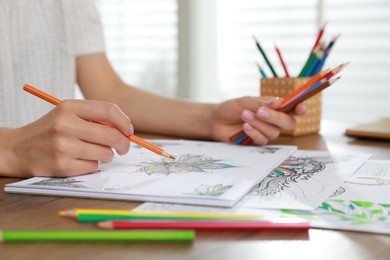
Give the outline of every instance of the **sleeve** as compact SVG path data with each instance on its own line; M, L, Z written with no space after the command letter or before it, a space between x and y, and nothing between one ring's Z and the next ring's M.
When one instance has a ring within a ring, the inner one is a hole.
M67 41L67 45L71 54L77 57L97 53L105 52L103 30L99 14L94 0L63 0L64 21Z

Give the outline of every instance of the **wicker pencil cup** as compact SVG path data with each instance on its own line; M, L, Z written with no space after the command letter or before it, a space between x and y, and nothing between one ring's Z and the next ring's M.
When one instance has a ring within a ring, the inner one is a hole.
M282 131L281 135L298 136L307 135L311 134L315 134L320 131L321 111L321 93L319 93L305 101L306 107L307 105L307 110L305 114L301 116L294 116L296 122L296 126L293 130L289 131ZM287 96L307 82L311 78L262 78L260 85L261 92L261 96L274 96L283 98Z

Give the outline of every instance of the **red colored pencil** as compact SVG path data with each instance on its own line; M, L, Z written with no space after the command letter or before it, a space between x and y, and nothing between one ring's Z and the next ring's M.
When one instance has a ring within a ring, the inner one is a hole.
M285 72L286 76L286 77L290 77L288 70L283 58L281 53L278 47L275 44L275 48L279 58Z
M96 223L96 227L103 229L117 230L130 229L188 229L199 230L218 231L222 230L247 231L263 231L267 230L280 231L307 231L310 227L308 222L300 222L292 223L284 222L276 223L278 222L255 221L107 221L103 222Z
M313 52L315 48L316 48L320 41L324 33L326 25L328 24L326 22L320 29L318 33L318 35L314 45L311 51L312 52Z

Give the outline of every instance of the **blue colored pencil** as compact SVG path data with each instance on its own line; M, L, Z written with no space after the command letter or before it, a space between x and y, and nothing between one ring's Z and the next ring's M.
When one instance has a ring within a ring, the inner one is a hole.
M335 43L339 37L341 35L336 35L338 36L333 37L329 43L326 49L323 57L319 63L316 67L314 71L314 74L318 73L323 67L325 63L325 62L329 55Z
M267 75L264 70L260 65L259 63L256 63L257 67L258 67L259 71L261 74L263 78L267 78Z
M304 76L309 77L315 75L315 71L317 67L320 63L324 56L325 49L324 51L323 48L324 43L321 43L321 47L320 48L315 54L314 58L306 71Z

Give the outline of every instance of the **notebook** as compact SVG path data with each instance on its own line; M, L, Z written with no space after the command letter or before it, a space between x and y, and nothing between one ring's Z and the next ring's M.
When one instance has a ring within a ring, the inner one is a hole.
M346 129L345 133L347 136L356 137L372 138L390 140L390 117L386 117L375 121L363 124L357 125L354 127Z
M155 144L177 157L175 161L161 157L134 144L127 155L121 156L116 156L111 163L101 163L96 173L76 177L60 178L49 178L37 177L11 184L7 184L5 188L6 192L42 195L62 196L141 201L153 201L230 207L243 197L250 189L276 167L298 149L294 146L240 146L231 144L212 142L175 140L150 140Z

